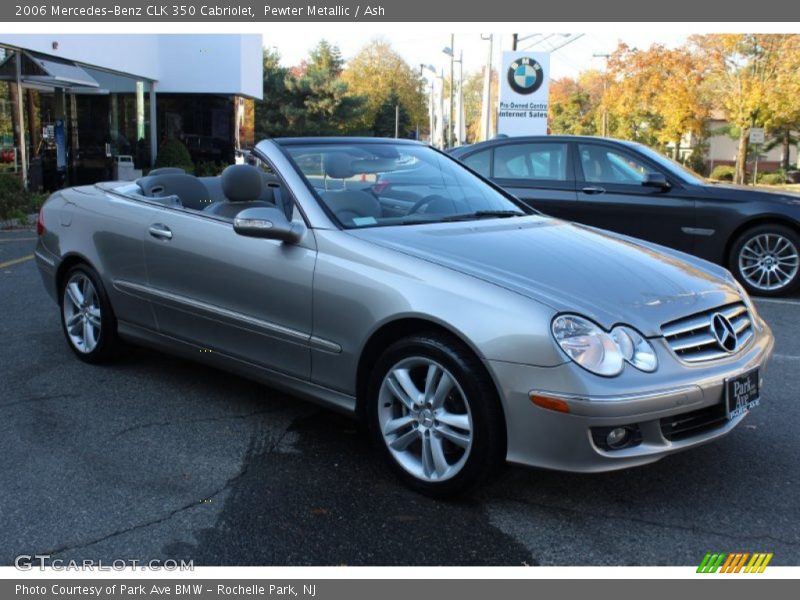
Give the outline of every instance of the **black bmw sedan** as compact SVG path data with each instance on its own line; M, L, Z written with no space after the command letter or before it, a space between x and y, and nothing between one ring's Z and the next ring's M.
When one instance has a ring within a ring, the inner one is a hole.
M637 143L603 138L570 136L538 136L501 138L453 149L452 154L478 173L491 179L533 207L552 216L626 234L684 251L728 267L749 292L764 296L784 295L800 284L800 196L712 183L647 147Z

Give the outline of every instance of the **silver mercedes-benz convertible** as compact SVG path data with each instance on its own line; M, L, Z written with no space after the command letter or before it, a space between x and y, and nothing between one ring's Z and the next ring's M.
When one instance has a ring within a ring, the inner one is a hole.
M236 372L363 419L396 472L416 490L439 496L461 493L489 478L503 461L560 470L590 472L638 466L728 434L759 404L764 372L774 337L741 287L723 267L649 243L545 217L443 153L417 142L349 137L263 140L254 151L257 165L230 165L220 177L196 178L177 169L155 170L135 182L111 182L62 190L50 196L39 216L36 257L46 288L59 305L66 341L80 359L94 363L114 358L122 341L149 345Z

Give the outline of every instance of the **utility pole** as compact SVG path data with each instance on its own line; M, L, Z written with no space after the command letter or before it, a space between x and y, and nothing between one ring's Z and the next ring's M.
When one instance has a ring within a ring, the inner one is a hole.
M419 93L421 97L424 93L423 72L425 65L420 62L419 85ZM420 138L420 128L419 119L417 119L416 126L416 134L415 138L418 142Z
M394 136L395 138L399 138L399 104L396 104L395 109L395 131Z
M602 131L603 137L608 137L608 112L605 103L605 94L607 90L608 83L607 79L608 75L607 71L608 67L608 60L611 56L611 54L605 53L594 53L592 57L598 58L602 58L605 60L605 64L603 76L603 82L604 106L602 118Z
M492 114L491 105L492 67L493 33L485 37L482 33L481 39L488 42L488 54L484 74L483 95L481 121L481 134L482 142L491 138L491 118Z

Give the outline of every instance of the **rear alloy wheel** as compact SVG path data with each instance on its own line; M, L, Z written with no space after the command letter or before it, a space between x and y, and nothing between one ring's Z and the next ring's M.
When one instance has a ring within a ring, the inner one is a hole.
M437 334L410 337L393 344L382 356L375 370L370 388L371 423L378 445L384 449L396 471L413 488L423 493L440 497L462 493L483 482L503 460L505 453L505 432L501 409L493 386L479 361L456 341Z
M113 357L119 344L116 334L116 322L104 289L95 273L88 267L81 265L72 268L65 276L61 292L61 307L62 327L66 338L71 348L80 359L92 363L105 362Z
M731 260L731 268L742 283L750 293L765 296L776 296L785 294L795 287L800 279L800 240L794 230L778 225L763 225L745 232L734 245Z

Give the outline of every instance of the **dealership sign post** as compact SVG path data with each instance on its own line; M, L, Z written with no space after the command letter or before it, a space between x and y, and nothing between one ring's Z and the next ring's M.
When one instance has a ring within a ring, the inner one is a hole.
M548 94L549 90L549 53L535 52L504 52L502 69L500 79L500 96L497 132L509 136L542 135L547 133Z

